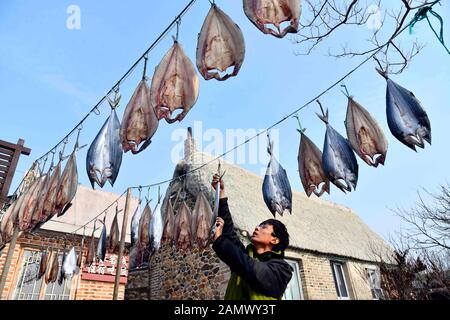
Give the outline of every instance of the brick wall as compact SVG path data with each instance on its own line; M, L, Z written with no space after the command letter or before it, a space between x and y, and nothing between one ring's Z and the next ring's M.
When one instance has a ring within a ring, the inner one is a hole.
M62 251L65 243L68 248L75 247L77 254L79 254L81 239L79 236L64 238L64 234L46 231L40 231L32 235L28 234L22 235L18 238L14 252L12 262L8 274L4 292L3 293L1 299L13 299L17 281L20 275L23 258L23 249L32 249L41 250L48 247L54 249ZM72 282L70 295L71 299L82 300L112 300L114 283L109 282L93 281L81 279L81 271L77 276L73 277ZM0 258L0 275L3 269L9 247L8 244L2 251ZM118 299L124 299L125 284L120 284ZM85 241L85 247L83 251L82 267L84 265L85 257L87 250L87 244Z

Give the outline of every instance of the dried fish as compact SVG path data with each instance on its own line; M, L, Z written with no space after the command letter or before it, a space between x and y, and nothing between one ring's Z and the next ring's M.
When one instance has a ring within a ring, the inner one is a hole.
M355 156L349 142L336 131L328 122L328 109L322 116L318 115L321 120L325 122L326 126L326 132L322 157L322 163L324 171L328 179L341 190L345 193L345 191L350 192L356 188L358 177L358 164Z
M272 214L276 217L276 212L282 216L285 210L288 210L292 215L292 190L285 170L278 162L273 153L273 142L270 141L269 135L268 134L269 141L267 150L270 156L270 161L268 165L262 187L263 197L266 204Z
M138 241L139 237L139 224L143 211L140 210L141 200L139 200L139 202L132 217L131 224L131 246L134 247Z
M84 232L83 235L81 242L79 255L77 257L77 264L78 270L77 268L77 273L81 270L82 260L84 248L85 239Z
M197 100L199 91L199 81L194 66L185 53L178 41L174 39L174 43L156 68L153 76L150 90L151 104L155 109L158 119L165 119L168 123L172 123L176 121L182 121ZM172 113L178 109L184 110L172 119Z
M28 196L24 201L21 215L21 219L19 221L19 229L22 231L29 231L36 225L32 222L34 214L39 199L39 195L46 181L46 175L45 175L38 178L32 186L27 194Z
M325 192L330 193L330 183L325 174L322 164L322 153L318 147L308 138L304 132L304 129L300 128L299 132L301 135L298 154L298 165L299 175L304 189L308 197L313 193L319 197Z
M192 236L192 232L191 228L192 224L192 215L190 210L187 206L185 202L183 202L179 211L175 217L175 241L177 249L187 249L191 246Z
M149 242L150 252L153 253L159 250L160 247L163 230L163 218L161 212L161 207L158 201L158 203L155 208L154 208L152 217L149 224Z
M119 212L118 208L116 206L116 212L111 225L110 232L108 239L107 249L112 253L118 252L119 248L119 237L120 237L118 221L117 217Z
M163 244L172 245L174 240L175 218L175 217L172 205L169 199L167 207L167 211L165 215L164 222L162 238L161 243Z
M49 189L51 177L50 172L48 172L45 176L37 198L37 202L33 214L31 218L31 225L34 231L38 226L40 226L41 221L44 220L42 214L43 213L44 201Z
M144 248L148 247L150 242L149 233L149 226L153 215L151 209L149 205L149 201L147 199L147 202L145 206L139 222L138 239L139 244Z
M113 186L119 172L123 153L120 137L120 123L115 110L119 106L120 96L116 96L114 101L109 100L111 108L111 113L89 148L86 160L86 168L89 179L93 189L96 182L102 189L107 180Z
M59 261L58 253L53 251L52 251L48 266L51 268L47 268L47 272L45 276L45 280L46 284L55 282L58 277L59 263L58 259Z
M364 108L350 96L348 96L348 102L347 113L345 122L348 140L355 153L370 166L376 167L380 164L384 165L388 144L382 129L374 118L370 115L368 111Z
M101 234L99 240L97 244L96 257L103 261L105 260L106 250L106 246L107 232L106 225L104 221L103 222L99 220L102 224L103 225L102 228Z
M47 194L44 196L43 205L40 222L43 223L50 220L56 213L55 206L56 201L57 189L59 184L61 171L61 163L63 159L62 154L60 154L60 158L57 165L53 169L48 188Z
M5 244L10 242L12 238L14 230L14 227L18 225L18 213L24 198L22 194L10 205L2 218L0 225L0 233L2 237L2 243Z
M254 25L265 34L269 34L282 39L287 33L298 33L299 22L301 13L301 0L244 0L243 2L245 14ZM281 29L281 24L284 22L289 22L291 23L282 30ZM276 30L269 27L271 25L275 26Z
M90 236L88 251L87 251L85 264L89 266L94 262L95 258L96 251L95 236L94 237L95 231L95 223L94 225L94 229L93 229L91 237Z
M386 101L386 110L388 125L391 132L398 140L416 152L416 147L424 148L424 140L428 142L431 146L431 127L429 119L426 112L419 101L412 92L404 88L388 78L387 74L377 69L377 71L387 80Z
M58 284L61 286L65 278L64 273L63 264L64 266L67 256L67 252L65 248L64 247L63 254L61 264L61 266L59 270Z
M201 29L198 39L196 58L198 70L205 80L215 79L221 81L237 75L243 62L245 54L245 46L243 34L237 25L216 5L213 2ZM227 69L234 66L232 73L225 73Z
M197 244L198 246L203 248L206 247L210 239L210 234L212 223L213 212L210 205L203 192L199 192L195 204L192 214L192 235L193 239Z
M47 251L43 251L42 250L40 259L39 270L37 276L38 281L42 276L46 275L45 274L47 269L48 261L49 256Z
M156 131L158 127L159 122L154 109L150 103L150 91L144 78L140 82L126 108L123 117L120 131L120 135L123 152L131 151L134 155L144 150L151 143L151 139Z

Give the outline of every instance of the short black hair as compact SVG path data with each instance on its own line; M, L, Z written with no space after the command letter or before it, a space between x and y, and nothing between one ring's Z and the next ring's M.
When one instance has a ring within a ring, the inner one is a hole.
M279 243L273 246L273 251L284 251L289 245L289 234L286 227L283 223L278 220L274 219L269 219L265 221L264 220L263 224L268 224L273 226L274 232L274 236L278 238L279 239Z

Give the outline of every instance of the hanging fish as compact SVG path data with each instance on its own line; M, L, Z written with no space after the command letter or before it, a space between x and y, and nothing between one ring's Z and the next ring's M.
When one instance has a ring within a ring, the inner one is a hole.
M149 226L153 215L150 207L148 199L147 198L147 202L141 215L139 223L138 236L138 241L140 245L143 249L148 247L150 242L149 233Z
M37 202L33 214L31 218L31 225L33 230L35 230L40 224L42 218L43 220L42 213L43 213L44 201L49 189L51 177L50 172L48 172L45 176L43 181L42 186L37 197Z
M298 165L299 175L304 189L308 197L310 197L312 193L319 197L325 192L330 193L330 183L325 174L322 165L322 153L318 147L305 135L305 129L302 129L300 124L300 130L297 130L301 135L298 154ZM295 117L299 120L298 116Z
M301 4L300 0L244 0L243 2L245 14L254 25L265 34L269 34L282 39L287 33L298 33L299 22L301 13ZM281 31L280 27L281 23L289 21L291 23ZM272 29L267 25L273 25L277 30Z
M151 139L156 131L159 123L154 109L150 103L150 92L144 76L144 79L141 80L125 110L120 130L120 135L123 152L127 152L131 150L132 154L136 154L144 150L151 143Z
M210 240L210 234L212 223L213 212L210 205L203 192L199 192L197 196L194 208L192 214L192 237L199 247L205 248Z
M142 211L140 211L141 200L139 198L139 202L137 207L136 208L132 217L131 224L131 247L134 247L138 240L139 236L139 224L142 213Z
M192 232L191 228L192 224L192 215L190 210L187 206L185 202L183 202L179 210L179 211L175 217L175 241L177 249L187 249L190 247L192 239Z
M56 201L57 190L61 176L61 163L63 159L62 153L60 153L60 158L57 165L53 170L50 180L47 193L44 197L42 210L41 214L40 224L44 223L50 220L56 213L55 207ZM39 226L35 227L39 229Z
M129 255L129 264L128 269L130 270L134 269L138 267L138 262L139 250L138 246L133 246L130 248Z
M321 120L326 124L326 132L322 157L322 163L324 171L328 179L341 190L345 193L345 191L350 192L356 188L358 177L358 164L355 156L349 142L336 131L328 122L328 109L325 114L322 110L322 116L318 115ZM318 101L319 105L322 107Z
M107 231L106 226L104 220L103 222L99 220L102 224L103 225L101 233L99 240L97 244L96 255L101 261L104 261L105 259L106 251L106 247Z
M38 203L39 197L40 192L44 186L46 175L45 175L38 178L37 179L30 189L31 190L27 193L28 197L24 199L22 211L20 215L21 219L19 221L19 229L22 231L30 231L34 227L32 219L34 214L34 212Z
M78 266L77 265L77 257L74 246L72 247L65 257L61 267L63 276L66 279L70 279L77 271Z
M18 223L18 216L20 208L24 198L23 194L18 196L18 198L9 206L7 210L4 214L1 221L0 226L0 232L2 236L2 243L5 244L10 242L12 238L14 232L14 228Z
M162 244L172 245L174 240L175 218L175 217L172 205L169 199L167 207L167 211L165 215L161 243Z
M67 256L67 252L65 248L64 247L63 254L61 264L61 266L59 270L58 284L61 286L65 278L64 275L63 264L64 266Z
M388 78L386 73L377 69L377 71L387 80L386 103L386 110L388 125L391 132L398 140L416 152L416 146L424 148L424 140L428 142L431 146L431 127L429 119L419 100L414 95L412 92L404 88Z
M72 201L76 194L78 186L78 178L76 158L76 153L86 146L79 147L78 142L81 129L79 129L77 139L75 144L74 149L67 162L64 170L61 176L57 189L55 204L55 209L58 217L62 216L72 205Z
M39 270L37 276L38 281L41 277L45 275L47 268L49 257L48 252L46 251L42 251L41 254L40 262L39 266Z
M153 253L159 250L161 242L161 239L163 231L163 220L161 212L161 207L159 204L159 200L158 202L155 208L154 208L152 217L149 224L149 245L151 253Z
M198 70L205 80L215 79L221 81L237 75L243 62L245 54L245 45L243 35L238 26L216 5L213 2L201 29L198 39L196 58ZM220 72L224 73L226 70L234 65L233 73L229 74L220 75Z
M268 165L262 187L263 197L266 204L272 214L276 217L276 212L282 216L285 210L288 210L292 215L292 193L290 184L285 169L281 166L273 155L273 142L270 141L269 134L268 137L269 141L267 150L270 156L270 161Z
M45 276L45 280L46 284L55 282L57 280L58 276L59 264L58 257L58 253L53 251L52 251L49 263L49 268L47 268L47 272Z
M85 264L89 266L94 262L95 258L96 251L95 238L94 233L95 235L95 222L91 237L89 241L89 245L88 250L86 255L86 259Z
M174 39L174 43L156 68L153 76L150 90L151 104L155 109L158 119L164 118L168 123L172 123L176 121L182 121L197 100L199 92L199 80L196 74L195 69L192 63L185 53L178 41ZM177 109L184 110L172 119L172 113Z
M85 237L83 232L83 236L81 242L79 255L77 257L77 273L81 270L82 260L84 248Z
M120 123L115 110L119 105L121 97L116 95L114 101L110 100L111 113L89 148L86 160L86 169L93 189L96 182L102 189L107 180L113 186L118 175L122 160L123 151L120 136Z
M118 208L116 206L116 212L111 225L110 232L108 239L107 249L112 253L118 252L119 248L119 237L120 237L118 221L117 216L119 212Z
M368 111L357 102L351 96L347 95L348 101L347 113L345 122L348 140L355 153L370 166L376 167L380 164L384 165L388 144L382 129L374 118L370 115Z

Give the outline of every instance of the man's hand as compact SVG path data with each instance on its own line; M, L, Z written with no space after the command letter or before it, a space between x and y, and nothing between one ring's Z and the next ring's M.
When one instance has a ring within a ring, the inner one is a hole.
M226 197L225 193L225 189L223 180L221 179L219 174L216 173L213 177L212 183L211 183L214 190L216 190L217 184L219 181L220 183L220 196L219 194L220 199L224 198Z
M217 240L216 239L222 235L224 224L224 220L222 218L218 217L216 219L216 227L215 232L212 238L213 241Z

